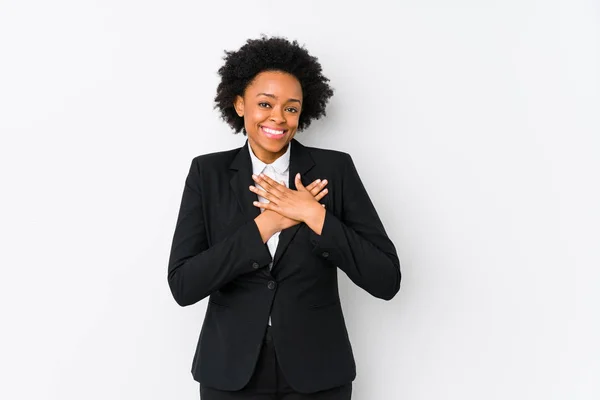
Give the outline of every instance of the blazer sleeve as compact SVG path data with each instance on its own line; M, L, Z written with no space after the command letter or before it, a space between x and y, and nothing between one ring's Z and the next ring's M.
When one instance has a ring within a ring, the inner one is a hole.
M185 184L173 238L168 265L168 281L173 297L179 305L186 306L198 302L238 276L268 265L271 261L271 256L261 237L257 226L254 220L250 220L229 236L218 243L208 246L207 231L206 227L207 221L203 208L203 200L198 157L193 159Z
M313 254L326 259L345 272L352 281L372 295L382 299L391 300L399 290L401 278L400 265L395 247L387 235L383 225L370 199L360 178L350 155L344 154L346 158L342 180L342 208L341 219L327 209L321 236L312 231L310 238L313 245Z

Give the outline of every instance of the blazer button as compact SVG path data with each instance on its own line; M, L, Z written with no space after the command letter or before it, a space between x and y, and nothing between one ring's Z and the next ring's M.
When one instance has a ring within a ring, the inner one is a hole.
M274 290L276 286L276 282L272 281L269 281L267 286L269 290Z
M323 252L322 255L323 257L327 258L329 255L329 253L327 252Z
M253 262L252 266L254 269L258 269L260 267L259 263L255 262Z

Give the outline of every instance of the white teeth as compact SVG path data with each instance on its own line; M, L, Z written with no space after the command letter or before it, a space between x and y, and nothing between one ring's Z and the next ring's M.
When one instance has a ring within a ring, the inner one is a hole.
M282 130L275 130L264 127L261 128L266 132L270 134L279 135L281 135L285 132Z

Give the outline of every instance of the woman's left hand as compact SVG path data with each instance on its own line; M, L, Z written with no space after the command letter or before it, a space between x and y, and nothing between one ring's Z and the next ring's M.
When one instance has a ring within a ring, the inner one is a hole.
M295 177L295 183L297 190L292 190L263 174L251 176L255 183L265 190L250 185L250 190L258 195L263 197L269 201L269 203L256 202L252 203L257 207L268 210L274 211L288 218L307 223L319 220L324 218L325 211L323 207L306 188L302 183L298 173Z

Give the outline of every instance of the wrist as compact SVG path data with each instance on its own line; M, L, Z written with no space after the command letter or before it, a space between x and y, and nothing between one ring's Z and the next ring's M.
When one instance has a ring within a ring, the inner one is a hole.
M321 204L316 201L308 207L305 207L303 210L300 221L305 223L306 224L307 224L317 216L320 212L322 208Z
M321 234L324 223L326 212L325 208L319 203L315 201L315 206L310 208L304 221L303 222L310 227L313 231L319 235Z
M287 227L285 221L286 223L287 218L276 212L272 211L274 215L274 223L276 231L273 233L281 231Z
M274 211L270 210L265 210L262 214L263 216L264 214L266 218L268 218L270 226L273 230L273 234L280 231L284 229L285 225L285 217Z
M254 220L259 230L264 243L266 243L275 233L279 231L279 227L280 223L276 213L266 210L254 219Z

